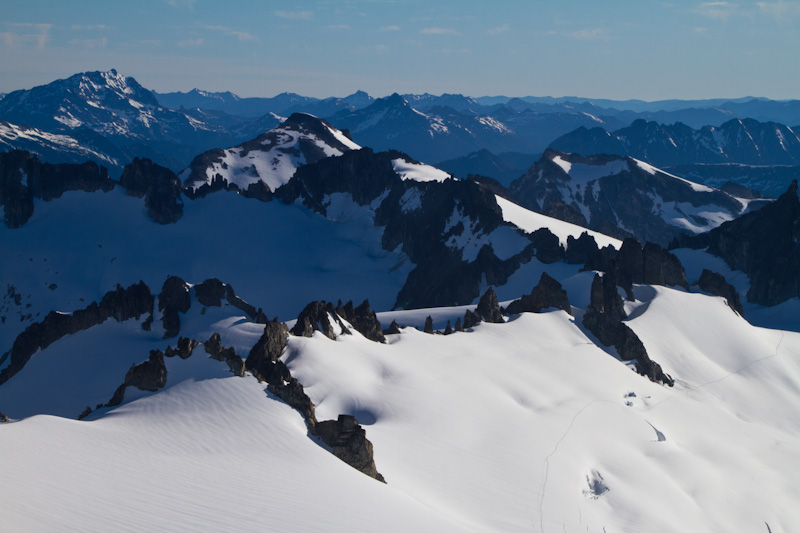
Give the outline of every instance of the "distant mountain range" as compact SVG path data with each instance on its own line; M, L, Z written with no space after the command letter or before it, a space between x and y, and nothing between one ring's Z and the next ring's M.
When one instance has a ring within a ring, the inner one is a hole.
M632 157L611 155L582 156L549 150L523 176L511 183L508 197L522 206L537 212L619 238L634 237L641 242L654 242L665 246L678 235L702 233L738 216L748 207L749 201L738 199L723 191L694 183L670 174Z
M326 118L329 124L347 132L356 144L378 150L400 150L416 160L437 163L461 178L473 173L495 178L505 185L522 175L547 147L586 156L601 153L631 156L661 168L668 167L716 187L732 180L775 197L783 191L800 159L796 130L785 126L800 118L797 101L780 102L754 98L727 100L639 102L579 98L491 97L474 98L458 94L391 95L377 100L361 90L344 98L312 98L286 92L270 98L242 98L230 92L214 93L195 89L186 93L158 93L142 87L136 80L114 71L81 73L40 87L8 93L0 102L0 148L25 149L52 163L93 161L108 168L114 178L136 157L147 157L177 173L187 168L195 157L210 150L238 146L271 130L296 111ZM745 173L727 164L757 165L760 170ZM783 122L760 122L758 118L782 117ZM744 113L754 118L734 118ZM663 124L676 119L685 123Z
M630 156L546 153L507 190L486 178L459 180L402 152L364 149L326 120L296 112L268 132L199 154L182 174L136 156L115 179L95 163L52 165L20 149L0 153L0 477L4 485L3 531L222 531L595 531L797 531L800 452L800 323L800 203L796 181L779 200L731 221L749 201L675 177ZM433 108L415 112L400 95L384 105L422 127L449 126ZM15 139L69 145L73 136L5 124ZM696 232L715 227L708 233L674 239L673 249L627 237L663 239L674 231ZM140 116L117 101L108 119L159 117L157 107ZM544 212L627 236L622 240L548 216ZM514 153L497 158L479 151L476 160L521 164ZM83 105L63 106L79 121L88 118ZM174 110L174 124L194 115ZM230 118L204 109L200 117ZM508 199L523 198L536 212Z
M757 165L800 165L800 133L787 126L771 122L763 123L753 119L733 119L718 127L708 126L695 130L683 124L666 125L639 119L629 126L612 132L599 128L579 128L553 141L550 148L566 152L585 154L597 154L601 153L633 156L659 166L707 163L705 164L734 163Z

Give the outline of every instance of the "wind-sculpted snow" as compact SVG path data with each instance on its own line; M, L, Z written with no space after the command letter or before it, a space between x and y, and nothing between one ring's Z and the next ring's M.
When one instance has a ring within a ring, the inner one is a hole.
M148 359L147 353L175 345L157 319L144 331L139 320L106 323L67 337L36 354L25 368L0 388L0 404L12 422L0 425L4 451L15 460L0 462L0 475L15 487L4 522L16 530L45 529L100 531L126 520L140 528L250 531L264 529L264 520L252 521L249 513L230 513L220 490L242 491L239 501L272 510L268 525L294 530L349 529L484 531L636 530L645 522L649 531L718 531L770 527L791 530L800 525L793 510L800 487L792 468L800 463L800 412L794 399L800 382L800 334L751 327L719 298L666 288L634 284L634 300L626 303L627 323L676 382L673 388L659 386L631 371L580 326L584 310L573 305L574 318L561 309L507 316L497 323L482 322L453 335L427 335L407 326L381 343L368 340L354 329L348 335L313 332L307 337L290 336L281 359L313 403L318 421L350 414L363 426L374 448L375 462L389 484L379 484L345 465L311 440L302 417L247 374L241 378L197 348L189 358L165 357L166 385L154 393L127 387L121 407L96 409L79 424L51 416L24 417L42 412L76 418L85 407L105 402L131 366ZM181 316L181 335L203 340L218 332L218 342L244 355L256 344L265 326L248 321L235 306L201 296L211 307L194 302ZM414 315L461 316L464 309L395 311L392 318L405 327ZM734 491L718 497L725 486L747 487L754 477L764 482L757 491ZM146 516L131 513L131 498L150 509ZM240 289L238 293L254 305L263 304ZM36 508L58 509L58 514L31 512ZM557 263L550 272L564 279Z

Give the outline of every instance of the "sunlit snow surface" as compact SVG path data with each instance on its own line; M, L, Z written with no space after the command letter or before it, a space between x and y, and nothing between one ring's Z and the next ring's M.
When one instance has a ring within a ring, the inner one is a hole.
M298 147L301 139L316 145L326 157L339 156L344 152L331 146L313 134L299 131L291 127L271 129L271 135L261 142L261 146L247 150L241 147L226 148L220 158L211 162L205 171L205 181L197 180L188 185L194 190L205 183L210 184L217 174L227 183L234 184L241 189L246 189L253 183L262 181L273 191L290 180L299 166L306 164L306 158ZM337 129L324 126L334 137L348 149L357 150L361 147L349 139ZM181 179L185 180L191 175L191 169L186 169L181 174Z
M618 249L621 245L621 241L570 223L554 219L526 209L496 195L497 204L501 207L504 220L512 223L527 232L531 233L541 228L547 228L558 237L561 244L566 247L567 239L570 235L576 239L585 232L594 237L599 247L611 246Z
M198 347L189 360L167 359L167 387L156 394L129 390L121 407L100 409L82 421L73 420L85 407L108 401L129 368L176 341L164 339L158 313L150 333L138 321L110 322L65 338L33 356L28 365L0 389L0 409L15 421L0 425L0 530L5 531L575 531L760 531L785 532L800 530L800 333L750 326L719 298L662 287L635 286L636 301L626 303L630 324L652 356L677 382L673 388L653 384L616 358L613 349L599 347L580 324L594 273L563 263L544 265L534 259L520 267L497 292L503 302L529 292L544 271L564 283L575 316L559 311L511 316L505 324L486 324L450 336L428 335L408 326L379 345L359 335L292 337L283 358L315 404L318 420L351 413L362 423L374 447L376 465L389 484L382 485L344 464L309 437L301 415L268 393L252 376L235 377ZM331 221L297 206L258 202L225 192L187 203L180 223L161 227L145 218L141 201L114 190L105 194L66 193L59 202L39 203L29 224L12 231L0 225L0 238L15 255L0 262L0 279L13 281L29 314L83 307L119 282L127 285L144 279L157 293L168 271L194 284L213 276L234 285L238 294L273 317L293 318L301 301L369 298L377 311L386 311L413 266L403 253L383 250L369 210L338 193L325 199ZM203 341L216 332L244 358L262 331L232 306L204 309L195 301L181 320L181 334ZM438 330L464 314L467 307L380 312L381 323L421 327L429 314ZM536 215L499 199L504 217L528 232L547 226L563 241L585 230ZM746 290L747 277L724 269L704 252L677 250L691 283L705 264L724 273L739 290ZM797 317L791 302L769 309L745 305L745 316L761 325L788 329ZM3 352L28 322L3 323Z
M432 166L421 163L412 163L400 158L392 160L393 169L403 180L426 181L443 181L447 179L452 179L451 175L444 171Z
M449 336L428 335L408 327L381 346L354 333L331 341L317 332L312 338L292 337L283 357L315 404L319 420L349 412L360 420L374 445L376 465L389 484L384 486L345 465L309 439L300 415L269 395L252 377L234 378L199 348L189 360L168 359L168 388L82 422L40 415L0 426L1 451L0 478L10 490L4 500L4 527L11 531L197 530L202 531L434 530L467 531L755 531L793 531L800 527L796 506L800 485L796 472L800 464L800 334L750 327L718 298L657 287L637 286L630 323L650 352L677 381L673 389L651 383L592 342L580 326L580 309L574 318L561 311L515 316L506 324L480 324L474 330ZM258 336L258 326L234 318L234 309L210 309L203 315L195 307L184 320L184 333L198 337L219 328L224 341L244 354ZM104 349L103 336L131 326L125 353L166 345L158 325L152 333L135 331L136 322L120 325L112 323L73 336L73 360L79 365ZM33 387L41 374L25 368L14 380ZM63 357L49 350L34 357Z

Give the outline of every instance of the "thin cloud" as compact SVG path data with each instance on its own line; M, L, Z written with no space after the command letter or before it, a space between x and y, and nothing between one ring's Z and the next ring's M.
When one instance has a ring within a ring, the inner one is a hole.
M72 30L81 31L98 31L109 30L113 27L103 24L98 25L72 25L71 28Z
M331 30L348 30L352 27L351 26L346 24L338 24L334 25L328 25L327 28Z
M800 16L800 2L776 1L778 2L757 2L756 4L761 14L773 17L779 21L783 21L788 18Z
M182 40L178 41L177 45L182 48L199 47L203 45L204 41L201 37L197 39L190 39Z
M232 28L224 26L214 25L201 25L200 27L207 30L220 32L226 35L236 37L240 42L253 41L259 41L258 37L251 34L249 32L236 30Z
M88 49L104 48L107 46L108 42L107 38L103 37L104 38L92 39L74 39L70 40L70 46Z
M308 10L298 11L288 11L279 10L274 12L277 17L293 20L310 20L313 16L313 11Z
M493 28L488 29L486 32L489 35L496 35L508 32L510 28L508 24L507 24Z
M737 13L738 7L734 4L724 1L716 1L712 2L705 2L701 3L696 7L695 12L705 17L717 20L726 20Z
M380 28L380 31L386 32L391 31L400 31L400 27L396 25L389 25L391 26L387 26Z
M606 40L608 37L608 33L605 29L601 28L589 28L567 33L566 35L571 38L579 40L584 40L588 41L595 40Z
M455 29L450 28L432 27L424 28L419 32L424 35L460 35Z
M191 10L189 11L194 11L194 5L197 0L167 0L167 4L174 8L185 8Z
M13 48L32 46L39 49L44 49L47 43L50 39L49 33L53 26L52 24L27 23L5 23L9 27L22 30L33 30L31 31L21 31L17 32L13 31L4 32L0 33L0 40L2 40L4 47Z

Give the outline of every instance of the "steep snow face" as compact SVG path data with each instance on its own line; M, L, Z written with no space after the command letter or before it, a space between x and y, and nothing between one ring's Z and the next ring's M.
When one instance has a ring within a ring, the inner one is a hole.
M280 126L253 140L236 147L212 151L197 157L188 168L181 172L180 177L193 190L216 179L220 179L241 189L247 189L251 184L261 181L272 191L290 180L299 166L327 157L339 156L347 150L357 150L362 148L325 122L309 115L295 114Z
M587 233L592 236L601 248L609 245L618 249L621 245L621 241L597 232L592 231L580 226L561 221L524 208L500 196L496 196L497 203L502 209L504 220L513 224L530 234L541 228L547 228L559 238L561 244L566 247L567 239L570 235L577 239L583 233Z
M422 163L413 163L401 158L392 161L393 168L398 175L404 180L425 181L443 181L448 179L452 179L452 176L446 172L435 167Z
M0 120L0 146L4 146L10 149L23 149L39 155L51 163L68 162L82 162L88 159L98 161L104 165L112 167L120 167L121 163L118 159L100 151L80 143L77 139L65 134L55 134L40 130L36 128L25 127Z

